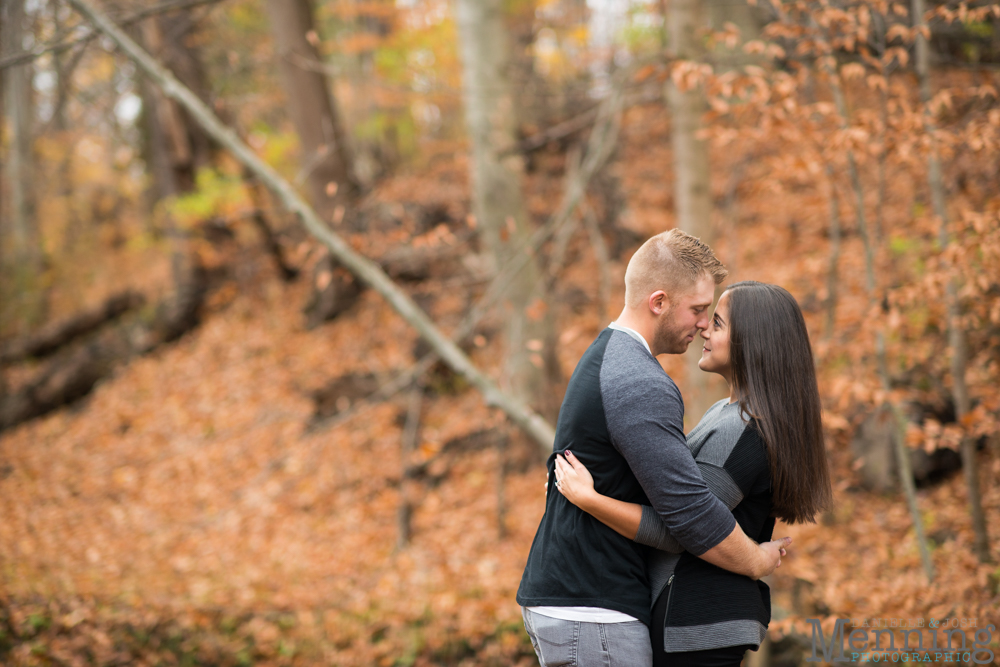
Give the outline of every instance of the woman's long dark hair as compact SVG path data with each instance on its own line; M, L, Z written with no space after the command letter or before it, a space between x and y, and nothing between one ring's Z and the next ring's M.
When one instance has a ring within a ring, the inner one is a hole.
M821 422L821 407L811 347L803 315L796 301L788 291L778 286L751 281L743 281L728 287L730 340L730 359L734 388L742 411L756 420L761 431L769 459L772 485L772 514L789 523L815 521L815 515L832 505L832 492Z

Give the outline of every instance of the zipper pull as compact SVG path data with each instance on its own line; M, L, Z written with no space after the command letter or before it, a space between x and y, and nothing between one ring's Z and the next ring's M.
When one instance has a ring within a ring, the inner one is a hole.
M674 579L674 575L672 573L671 575L668 579L667 584L668 586L671 585Z

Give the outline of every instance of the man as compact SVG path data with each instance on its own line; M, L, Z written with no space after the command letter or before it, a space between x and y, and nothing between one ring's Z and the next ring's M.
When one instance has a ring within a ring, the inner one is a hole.
M580 360L569 383L559 414L553 453L548 462L549 480L554 480L554 455L570 450L589 469L598 492L624 501L652 506L671 533L687 551L715 565L757 579L772 572L790 538L758 545L746 536L724 504L709 491L685 442L681 393L656 360L658 354L681 354L707 325L715 287L729 275L707 245L677 229L650 238L633 256L626 271L625 306L618 320L600 334ZM542 666L559 664L594 665L619 664L642 666L653 662L648 630L651 601L644 546L625 538L567 501L560 493L547 490L546 509L533 542L517 595L529 634Z

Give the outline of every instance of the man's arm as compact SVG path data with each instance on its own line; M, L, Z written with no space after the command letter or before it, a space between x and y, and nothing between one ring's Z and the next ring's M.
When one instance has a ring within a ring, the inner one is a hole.
M629 350L628 341L616 346L613 338L606 351L600 379L603 404L610 436L613 444L626 460L653 507L674 538L689 552L723 568L749 576L763 576L777 566L782 545L767 549L756 544L745 535L726 506L709 491L687 446L683 430L683 401L675 384L658 368L651 366L649 358Z
M607 424L613 445L625 459L652 506L674 538L689 552L698 556L720 543L730 535L736 523L730 511L709 490L687 445L683 430L683 404L678 390L671 380L656 367L630 368L628 363L613 364L613 373L607 370L607 357L600 379ZM610 343L605 357L612 351ZM656 363L646 357L645 363Z
M699 557L712 564L727 570L744 575L756 580L768 575L781 564L781 559L786 553L786 549L792 542L792 537L785 537L769 542L758 544L749 538L737 523L730 535L717 545L700 555Z
M789 536L759 545L750 539L736 522L728 537L698 556L704 560L719 567L756 580L768 575L781 564L781 557L786 556L786 548L793 542ZM642 517L642 506L634 503L629 503L595 493L569 499L580 508L628 539L635 539Z

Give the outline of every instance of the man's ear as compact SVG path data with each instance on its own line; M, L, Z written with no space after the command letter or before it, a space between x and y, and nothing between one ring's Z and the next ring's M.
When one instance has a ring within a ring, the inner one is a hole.
M648 307L652 314L659 316L669 308L669 300L665 291L659 290L649 295L648 300Z

